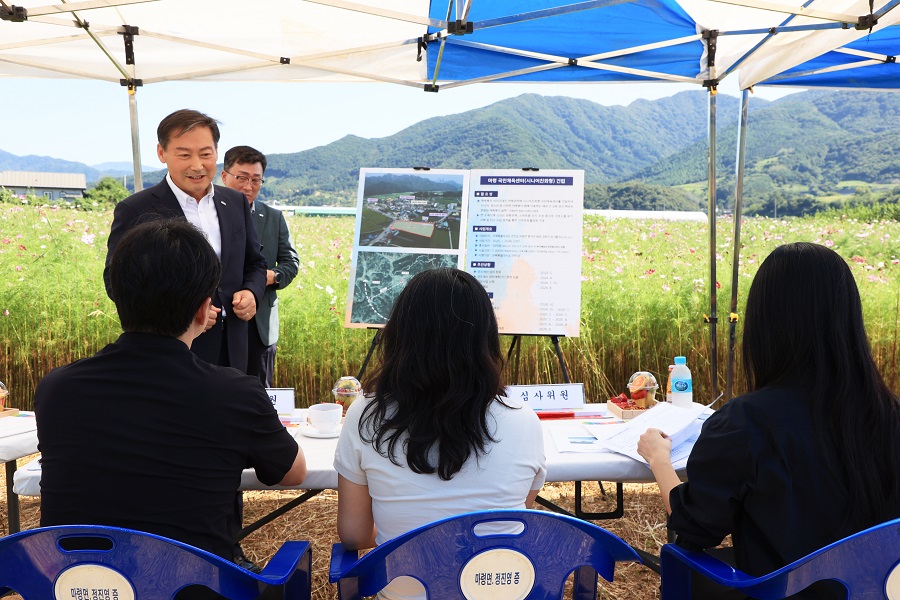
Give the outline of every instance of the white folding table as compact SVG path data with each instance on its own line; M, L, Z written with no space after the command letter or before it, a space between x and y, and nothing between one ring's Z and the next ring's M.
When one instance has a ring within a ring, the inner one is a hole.
M581 420L541 420L543 430L548 482L575 482L575 517L594 520L622 517L623 511L623 483L653 483L654 477L646 464L625 456L608 451L587 453L560 452L553 438L553 431L585 435L586 431L580 424ZM300 433L300 427L288 426L305 453L307 465L307 475L302 485L289 487L263 485L256 477L254 469L247 469L242 473L240 490L261 490L286 489L302 491L300 495L256 522L245 527L240 534L240 539L324 490L337 488L338 477L332 462L338 438L321 439L306 437ZM581 485L582 481L615 482L617 504L613 511L602 513L583 512L581 505ZM40 465L38 458L14 472L14 490L17 495L40 496ZM35 452L37 443L36 431L32 428L29 432L22 434L16 457ZM539 496L538 503L553 510L565 511ZM302 411L298 411L297 417L302 418Z
M0 462L5 463L7 504L9 533L17 533L20 529L20 519L18 497L14 491L14 481L17 470L17 459L37 452L37 435L34 414L29 412L20 412L19 415L0 418Z

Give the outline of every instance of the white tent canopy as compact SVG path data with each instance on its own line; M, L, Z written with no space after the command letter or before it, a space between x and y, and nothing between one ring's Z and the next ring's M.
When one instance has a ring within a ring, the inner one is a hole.
M505 81L599 83L654 81L692 82L714 90L722 78L738 69L745 88L900 21L899 0L839 0L443 0L258 0L252 3L229 0L89 0L47 6L46 0L0 0L0 77L84 78L121 83L129 91L136 188L141 186L136 94L140 86L169 81L279 81L288 82L383 81L434 91L468 84ZM715 159L709 159L710 278L715 282ZM712 394L717 394L715 360L716 288L711 286ZM709 156L715 157L715 94L710 94Z
M81 77L115 82L121 79L139 79L144 85L171 80L293 81L372 80L404 82L420 80L424 70L416 60L416 37L422 35L424 24L293 0L267 0L253 3L203 0L125 0L126 4L111 8L96 8L51 16L31 16L41 2L27 0L23 3L29 14L26 22L0 22L0 74L16 76L49 77ZM392 5L398 14L421 15L427 11L426 0L392 0ZM97 0L59 6L70 10L80 5L122 5L122 0ZM129 64L125 44L126 27L133 28L133 64Z

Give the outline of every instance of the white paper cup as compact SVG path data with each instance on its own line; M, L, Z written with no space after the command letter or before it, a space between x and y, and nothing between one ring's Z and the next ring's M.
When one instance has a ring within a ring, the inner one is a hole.
M311 426L321 433L326 434L335 432L339 428L343 410L341 405L333 403L321 403L309 407L307 414L307 420Z

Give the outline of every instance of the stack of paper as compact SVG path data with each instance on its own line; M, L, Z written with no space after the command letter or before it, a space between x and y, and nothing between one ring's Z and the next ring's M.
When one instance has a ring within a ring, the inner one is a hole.
M699 434L703 422L707 416L707 407L696 403L688 408L681 408L666 402L662 402L619 427L612 435L603 435L607 432L590 424L584 426L599 439L603 439L604 445L608 450L631 457L642 462L647 463L637 452L637 444L640 436L650 428L660 429L672 440L672 464L677 469L684 467L691 449Z

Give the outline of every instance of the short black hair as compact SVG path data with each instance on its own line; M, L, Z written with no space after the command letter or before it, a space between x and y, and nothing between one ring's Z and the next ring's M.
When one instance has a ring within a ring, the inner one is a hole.
M205 127L209 129L212 135L216 148L220 138L220 132L218 126L218 121L207 115L198 111L190 109L181 109L170 114L161 121L157 129L158 142L165 150L171 138L179 136L197 127Z
M205 300L213 295L221 275L220 261L202 232L183 218L151 220L137 225L124 235L114 251L109 264L110 294L117 308L122 328L126 332L154 333L174 337L182 335L188 328L194 316Z
M248 164L261 163L263 172L265 172L267 165L267 160L265 155L254 148L247 146L235 146L227 151L224 156L224 169L227 170L231 169L235 163Z

